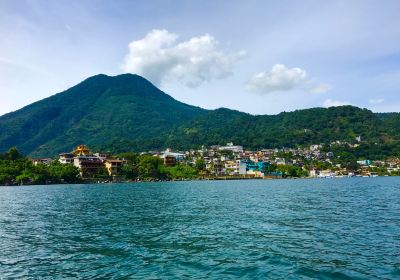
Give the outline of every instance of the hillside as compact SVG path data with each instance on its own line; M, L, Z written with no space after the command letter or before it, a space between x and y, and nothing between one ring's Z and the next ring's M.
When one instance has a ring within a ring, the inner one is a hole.
M365 147L373 146L374 152L382 150L386 154L400 152L400 113L377 114L365 109L349 106L327 108L317 108L281 113L277 115L260 115L256 116L228 109L207 110L181 103L158 89L145 79L137 75L125 74L113 77L98 74L65 91L16 111L0 117L0 152L15 146L23 152L35 156L53 156L60 152L69 151L76 145L84 143L96 150L118 152L130 150L140 151L170 147L184 149L229 142L237 143L251 149L329 143L336 140L355 142L355 137L361 135Z
M389 132L387 129L388 125L385 120L368 110L350 106L341 107L321 108L315 108L274 115L264 115L254 116L225 109L211 111L198 117L174 130L170 135L171 141L178 141L170 144L184 146L188 143L203 143L207 144L218 143L222 144L229 140L238 143L244 143L248 146L254 148L292 146L317 143L329 143L336 140L342 140L355 143L355 137L361 135L364 139L372 142L379 141ZM395 131L390 131L392 137Z
M204 110L197 107L187 105L175 100L155 87L141 76L126 74L113 77L99 75L89 78L81 83L65 91L30 105L20 110L0 117L0 150L3 151L12 146L17 146L22 152L35 155L53 155L63 151L69 151L80 143L86 143L90 146L106 145L116 141L131 139L141 142L145 140L150 147L158 147L159 143L154 143L150 140L163 134L176 125L187 121L202 113Z
M354 144L357 143L356 137L360 135L362 140L359 147L348 152L353 153L360 157L368 157L376 159L380 159L390 156L400 156L400 114L396 113L384 114L377 114L365 109L349 106L326 108L315 108L290 112L284 112L277 115L263 115L255 116L226 109L219 109L205 113L182 125L173 129L168 135L166 146L176 147L184 149L190 147L196 147L200 144L210 145L230 142L239 143L250 149L256 149L301 146L315 144L329 144L337 140Z

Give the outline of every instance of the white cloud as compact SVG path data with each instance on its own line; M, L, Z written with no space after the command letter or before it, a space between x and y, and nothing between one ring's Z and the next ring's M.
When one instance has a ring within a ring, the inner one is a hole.
M371 104L380 104L384 102L384 99L380 98L378 99L370 99L368 102Z
M348 105L353 105L350 102L346 101L341 101L329 99L327 99L323 102L323 106L326 107L334 107Z
M158 85L167 79L176 79L190 87L196 87L207 81L214 79L221 79L232 75L232 70L237 61L243 57L244 52L230 53L226 53L218 49L218 41L213 37L207 34L200 37L194 37L187 41L176 43L179 35L163 30L153 30L140 40L132 41L129 45L129 52L122 66L124 71L141 75Z
M288 68L282 64L275 64L270 71L266 71L258 73L252 76L247 83L247 88L250 90L265 94L278 91L283 91L300 90L307 91L315 93L323 93L331 89L330 85L323 83L319 83L315 81L315 79L310 78L305 70L297 67L293 68Z

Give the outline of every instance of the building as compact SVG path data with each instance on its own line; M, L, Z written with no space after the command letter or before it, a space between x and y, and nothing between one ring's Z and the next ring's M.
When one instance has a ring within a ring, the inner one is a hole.
M107 170L109 175L112 176L120 174L123 166L126 162L125 160L111 159L106 159L104 162L104 164Z
M318 172L318 178L331 178L335 176L335 173L328 169L329 170L322 170Z
M97 174L103 170L104 168L103 160L99 157L91 154L90 150L84 145L80 145L71 153L63 153L59 155L59 162L62 164L72 164L77 167L80 171L80 175L83 177L87 177L91 175Z
M309 177L313 177L314 178L318 176L318 171L314 169L311 169L309 172Z
M175 166L177 161L175 157L171 155L166 155L163 157L164 163L164 165L169 166Z
M98 157L104 162L106 159L111 158L111 154L105 153L96 153L93 155Z
M90 150L84 145L79 145L73 152L74 155L77 156L87 156L91 154Z
M72 153L63 153L59 155L59 162L62 164L72 164L74 163L74 159L75 155Z
M88 155L82 155L74 157L73 165L79 168L80 172L81 177L86 177L91 175L98 174L104 167L104 165L100 158L96 156Z
M238 174L241 175L245 175L247 171L246 168L246 163L245 163L241 161L239 163L238 170Z
M257 171L258 169L258 165L253 162L254 161L248 160L246 162L245 160L246 167L246 171Z
M255 178L263 178L265 174L263 172L256 170L251 170L247 171L247 176Z
M239 160L233 161L235 160L229 160L231 161L226 161L224 166L225 168L225 172L229 175L242 175L246 174L246 165L245 163L241 163L241 161ZM244 168L244 173L243 171Z
M270 169L270 163L268 162L259 162L257 163L258 171L265 173L268 173Z
M167 150L161 153L161 158L163 158L164 162L165 165L169 166L173 166L178 162L180 162L184 160L185 156L186 155L182 153L172 152L171 149L165 149Z
M367 166L371 165L372 161L370 160L360 160L356 162L358 163L356 164L359 164L363 166Z
M286 160L283 158L276 158L275 161L276 164L279 165L286 165Z
M242 153L243 151L243 147L241 146L233 145L232 141L231 143L227 143L227 144L228 145L219 147L219 150L222 151L231 151L235 153Z
M39 159L34 159L32 160L34 165L37 166L35 165L42 164L46 164L46 165L51 163L52 161L52 159L50 158L41 158Z

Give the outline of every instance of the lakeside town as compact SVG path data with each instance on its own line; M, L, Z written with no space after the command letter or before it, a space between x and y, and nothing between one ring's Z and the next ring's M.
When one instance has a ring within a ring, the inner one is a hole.
M79 145L74 151L67 153L61 153L56 159L48 158L32 159L34 165L43 164L49 164L55 160L59 163L73 165L78 169L80 178L93 178L105 171L104 179L108 174L110 181L138 180L155 179L159 178L164 179L222 179L271 178L304 177L319 178L361 177L394 176L398 175L400 164L400 160L395 157L384 160L359 159L353 164L341 164L333 152L322 145L312 145L308 147L298 148L263 149L258 151L244 150L243 146L228 143L224 146L216 145L208 147L202 147L198 150L176 151L169 149L162 151L149 151L138 154L132 153L123 153L115 155L108 153L92 153L86 145ZM169 176L157 176L153 170L147 170L148 176L140 176L140 161L134 160L139 157L152 157L156 160L153 169L160 165L166 170L174 168L179 171ZM358 144L343 143L336 141L330 145L341 145L354 146ZM183 169L188 172L178 172Z
M169 148L162 151L149 151L140 153L128 152L115 154L91 151L86 145L79 145L73 151L62 153L53 158L32 158L24 156L15 148L11 148L8 152L0 155L0 185L25 185L71 183L95 183L151 181L188 180L272 179L289 178L332 178L357 177L398 176L400 169L400 160L397 156L379 160L373 160L363 157L356 157L352 151L360 144L335 141L329 145L317 144L305 147L265 149L254 151L244 149L243 146L230 143L223 145L203 146L198 149L192 149L185 151L175 151ZM362 142L359 136L356 141Z

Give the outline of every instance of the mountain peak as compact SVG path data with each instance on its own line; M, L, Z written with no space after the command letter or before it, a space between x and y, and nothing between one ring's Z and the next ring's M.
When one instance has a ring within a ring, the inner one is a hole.
M24 153L36 156L54 156L60 152L67 152L83 142L95 150L126 151L142 151L172 147L181 149L192 148L202 145L222 144L232 142L251 148L277 147L329 143L337 140L351 142L360 134L369 143L400 143L400 114L386 115L375 114L368 110L350 106L330 108L315 108L282 113L277 115L252 115L229 109L206 110L177 101L160 90L143 77L133 74L124 74L113 76L101 74L91 77L70 89L32 104L12 113L0 117L0 152L15 146Z
M92 76L84 80L82 83L91 82L100 82L104 81L113 82L143 82L147 83L152 84L150 81L139 75L135 74L128 73L120 74L113 76L112 76L105 74L100 73Z
M174 126L191 119L205 110L182 103L174 99L160 90L143 77L132 74L125 74L114 76L100 74L91 77L65 91L29 105L13 113L0 117L0 150L6 150L12 146L17 146L22 152L50 156L63 151L68 151L78 144L83 143L93 146L110 143L117 140L148 139L165 133Z

